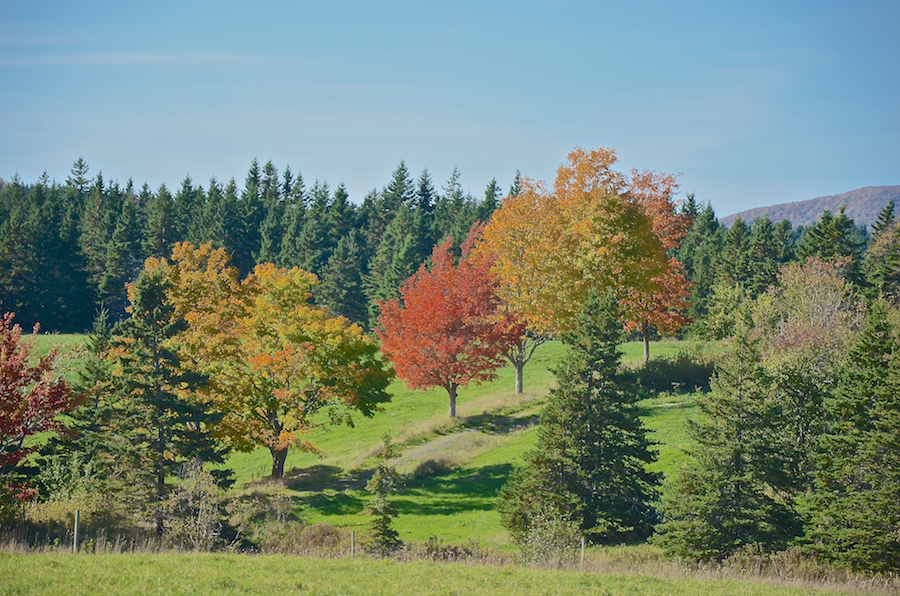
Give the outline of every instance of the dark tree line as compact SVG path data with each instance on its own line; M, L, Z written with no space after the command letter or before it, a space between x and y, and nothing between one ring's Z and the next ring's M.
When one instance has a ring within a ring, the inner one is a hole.
M308 188L300 173L253 161L241 187L233 178L224 184L213 177L205 187L186 176L177 189L138 187L129 179L125 186L104 179L101 173L92 178L86 161L78 159L64 185L42 176L35 184L24 184L17 176L0 187L0 310L15 312L17 321L27 329L39 321L45 331L78 332L89 330L96 312L106 308L115 320L125 317L125 284L136 279L146 257L168 257L176 242L207 243L226 249L243 277L258 263L271 262L281 267L300 267L319 276L314 300L366 326L377 318L375 301L395 298L399 286L429 255L433 246L450 235L458 247L474 222L487 220L498 205L502 191L493 179L480 200L462 190L459 171L454 169L446 186L438 190L427 170L414 180L402 160L385 188L369 192L359 205L352 203L343 184L332 190L326 182L316 181Z

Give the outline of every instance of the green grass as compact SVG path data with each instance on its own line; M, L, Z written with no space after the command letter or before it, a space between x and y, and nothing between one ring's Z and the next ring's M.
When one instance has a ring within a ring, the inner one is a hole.
M495 508L496 496L512 470L523 463L523 456L536 442L536 420L554 379L550 370L564 355L565 347L556 341L541 346L525 369L525 394L517 397L513 392L513 371L510 366L500 371L497 382L461 390L458 402L459 421L450 423L447 412L447 394L442 390L410 391L398 380L390 387L394 399L370 420L357 415L354 428L332 427L315 429L306 436L324 453L323 457L295 451L288 455L284 482L272 485L266 481L272 465L268 451L262 449L233 455L227 464L236 472L238 491L288 495L294 502L293 517L308 523L326 523L350 529L363 530L370 518L360 515L371 496L363 489L384 433L390 434L400 455L392 463L405 478L399 492L391 497L400 513L394 524L404 542L423 542L433 535L450 544L461 544L473 539L505 550L514 548ZM663 394L640 403L644 420L658 444L659 459L651 468L664 473L679 467L687 460L685 419L695 414L694 396ZM624 363L637 367L643 360L643 344L634 342L623 345ZM673 354L683 347L679 341L655 342L651 352L655 358ZM435 474L415 475L414 471L430 460L437 463Z
M461 389L458 400L458 422L448 420L448 397L443 390L410 391L398 380L391 385L392 401L372 418L354 415L354 427L322 425L304 436L320 449L323 456L292 450L288 456L284 481L273 485L267 481L271 468L271 456L266 448L232 455L226 465L236 473L236 495L260 492L271 496L279 493L292 499L294 518L310 523L326 523L347 528L362 529L370 519L360 515L370 496L363 490L383 435L391 434L400 456L392 463L404 477L400 492L392 497L400 513L394 525L405 542L423 542L433 535L452 545L476 540L504 549L512 548L494 505L499 489L536 440L536 420L554 380L551 370L565 354L565 347L557 341L541 345L525 369L525 395L514 395L514 371L510 366L500 370L496 382ZM661 395L641 402L644 420L659 445L659 460L651 468L666 474L687 461L685 419L695 414L694 397ZM53 343L60 343L73 371L83 356L84 336L38 335L34 351L45 354ZM644 356L641 342L629 342L622 346L626 366L640 366ZM676 354L685 344L672 340L652 343L651 354L655 358ZM413 474L423 464L433 466L432 474Z
M700 579L683 574L669 577L474 565L425 562L400 562L393 560L301 558L276 555L182 554L116 554L94 555L48 554L22 555L0 553L0 596L110 594L126 596L181 595L203 596L308 594L313 595L418 596L423 594L515 596L530 595L551 595L561 596L591 594L662 596L803 596L823 593L816 589L757 584L729 579Z

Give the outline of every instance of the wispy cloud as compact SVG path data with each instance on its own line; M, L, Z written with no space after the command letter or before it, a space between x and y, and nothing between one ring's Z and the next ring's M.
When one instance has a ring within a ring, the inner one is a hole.
M271 58L257 55L226 53L159 52L99 52L97 53L76 53L9 56L0 56L0 66L132 66L155 65L230 65L253 64L265 61L271 63ZM301 58L279 58L278 60L304 64L305 60Z

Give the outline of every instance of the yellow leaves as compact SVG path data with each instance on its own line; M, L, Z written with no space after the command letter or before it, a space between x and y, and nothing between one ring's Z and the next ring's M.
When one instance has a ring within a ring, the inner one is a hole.
M629 287L645 287L651 278L665 271L666 261L659 241L654 234L648 219L625 195L625 178L611 169L616 161L615 151L602 149L590 151L575 149L568 157L568 161L558 169L553 194L548 194L543 185L524 179L519 196L506 198L483 231L482 241L475 249L475 258L493 258L492 270L501 282L500 294L509 307L535 332L546 335L569 329L589 292L613 290L622 293Z

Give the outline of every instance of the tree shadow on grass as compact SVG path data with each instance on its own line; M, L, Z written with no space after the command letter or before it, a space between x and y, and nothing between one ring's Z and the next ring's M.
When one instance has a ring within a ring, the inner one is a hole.
M410 482L393 500L400 515L408 514L423 515L447 515L467 511L485 511L494 509L496 497L500 489L506 482L513 468L511 464L506 463L479 468Z
M329 492L320 492L311 494L300 499L304 506L316 510L324 515L351 515L360 513L368 504L369 498L367 494L360 494L353 492Z
M461 420L463 427L482 431L488 434L508 434L537 424L539 419L538 414L519 417L513 416L506 416L489 413L483 413L466 417Z
M330 485L338 481L343 470L336 466L317 464L308 467L292 470L284 476L284 484L286 488L298 491L307 491L318 490L325 486Z

